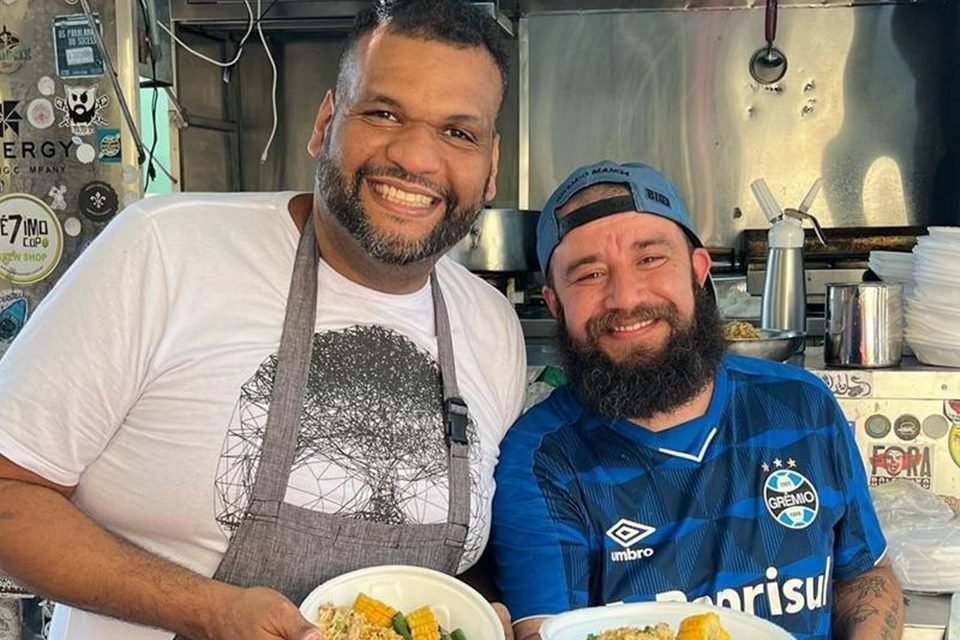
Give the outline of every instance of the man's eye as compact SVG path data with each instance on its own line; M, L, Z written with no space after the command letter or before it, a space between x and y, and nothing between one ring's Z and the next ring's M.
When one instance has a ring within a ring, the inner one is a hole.
M449 135L454 138L460 139L468 142L475 143L476 141L476 137L470 133L461 129L455 127L451 127L446 130Z
M645 256L639 260L640 264L647 266L653 265L658 263L665 259L665 256L655 255Z
M575 277L574 282L580 283L584 283L592 281L597 280L603 277L603 272L601 271L597 270L584 273Z
M399 120L396 115L392 112L385 110L372 110L367 112L363 115L373 118L386 120L395 122Z

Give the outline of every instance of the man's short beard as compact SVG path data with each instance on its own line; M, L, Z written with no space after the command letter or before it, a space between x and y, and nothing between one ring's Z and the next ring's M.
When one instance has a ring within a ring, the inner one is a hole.
M376 167L366 163L356 171L350 183L330 157L328 145L325 143L318 162L317 177L318 190L328 209L339 223L352 235L369 255L387 264L401 266L419 262L444 252L465 236L476 219L483 205L483 200L458 208L459 202L451 190L442 188L419 177L392 166ZM415 184L421 184L440 194L447 204L445 214L427 236L419 240L412 240L374 228L369 220L359 194L363 179L369 176L393 177Z
M586 343L577 342L568 333L561 310L556 338L570 386L581 403L593 411L607 417L643 419L670 412L693 400L714 378L726 347L721 322L714 302L704 287L694 284L694 315L686 325L682 326L675 306L671 305L648 309L638 309L626 315L632 319L660 317L671 325L671 335L659 351L638 347L622 361L616 363L600 349L599 334L616 318L614 313L588 322Z

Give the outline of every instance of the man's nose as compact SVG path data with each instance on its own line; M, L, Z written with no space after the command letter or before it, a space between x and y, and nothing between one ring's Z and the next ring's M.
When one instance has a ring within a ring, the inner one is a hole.
M442 144L433 128L425 124L415 123L407 123L398 130L387 145L386 152L387 160L409 173L416 175L427 175L436 174L442 166L442 158L440 146Z
M641 279L627 269L611 269L607 279L605 301L608 309L614 309L629 310L633 309L646 298L646 288Z

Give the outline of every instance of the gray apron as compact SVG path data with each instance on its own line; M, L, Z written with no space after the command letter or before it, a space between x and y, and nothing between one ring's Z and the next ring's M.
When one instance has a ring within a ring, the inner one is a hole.
M265 586L277 590L298 604L314 587L331 578L354 569L383 564L408 564L432 568L452 575L457 571L462 554L470 516L470 495L466 405L458 394L448 316L435 271L430 278L438 343L438 358L443 387L444 424L448 455L449 501L447 522L434 524L388 524L331 515L285 503L284 497L294 459L310 363L316 315L318 250L312 217L308 218L299 242L289 292L277 366L261 454L248 511L231 540L213 579L240 586Z

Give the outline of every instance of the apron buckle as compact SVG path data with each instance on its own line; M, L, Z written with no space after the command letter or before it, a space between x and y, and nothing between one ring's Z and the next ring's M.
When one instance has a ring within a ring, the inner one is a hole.
M459 397L452 397L444 400L444 411L445 433L446 438L449 446L451 442L464 445L468 444L467 434L468 414L467 404Z

